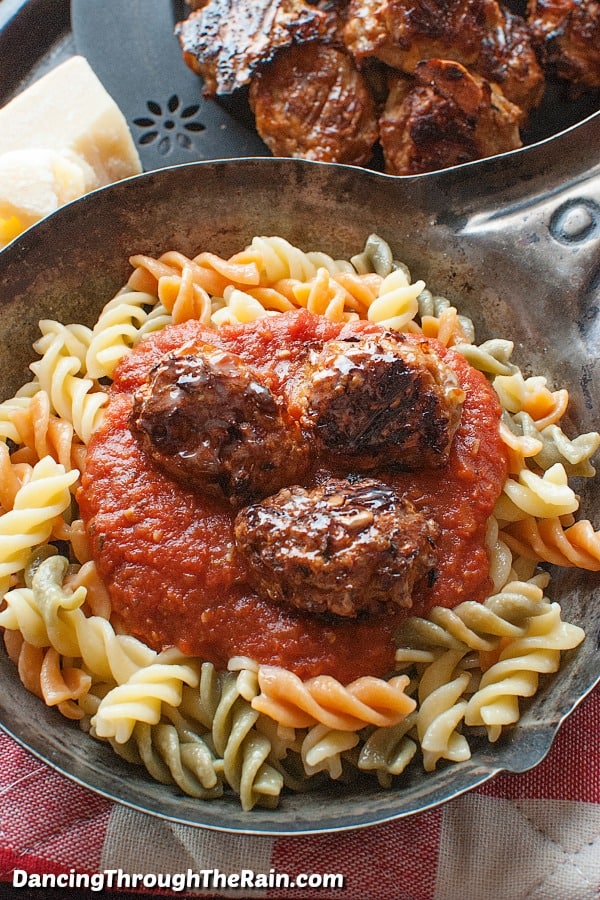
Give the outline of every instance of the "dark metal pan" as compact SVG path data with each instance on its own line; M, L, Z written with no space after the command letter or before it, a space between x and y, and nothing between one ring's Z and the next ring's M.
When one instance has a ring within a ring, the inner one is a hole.
M600 426L600 113L569 131L527 150L431 175L399 179L354 168L286 159L256 158L207 162L162 169L101 190L67 206L33 228L0 253L0 389L5 398L26 380L39 318L92 323L105 302L128 276L128 256L135 252L158 253L172 247L188 253L206 248L226 255L242 247L256 234L279 234L306 250L319 248L339 257L359 252L368 233L378 232L429 286L448 297L475 320L478 341L498 335L515 341L515 360L527 370L547 376L552 386L568 386L571 395L568 428L584 433ZM551 596L562 604L565 617L586 628L587 638L579 650L565 654L563 667L524 708L522 720L494 745L476 743L471 760L425 775L415 770L387 792L367 781L358 788L337 786L321 793L285 797L279 809L241 814L235 797L203 803L178 795L117 760L108 747L95 742L23 689L11 663L1 655L0 719L4 728L26 747L71 778L108 797L174 821L230 831L261 834L299 834L362 827L424 811L477 786L502 771L522 772L538 764L547 752L560 724L600 678L600 596L598 576L567 569L555 572ZM600 505L600 480L579 485L583 514L593 518Z

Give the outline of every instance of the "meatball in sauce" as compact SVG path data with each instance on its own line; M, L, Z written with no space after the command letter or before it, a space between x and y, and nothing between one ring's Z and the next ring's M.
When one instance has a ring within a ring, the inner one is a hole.
M387 332L380 335L367 335L355 341L333 340L325 343L322 349L311 354L298 389L297 401L303 410L301 419L306 431L313 432L318 448L343 456L354 470L367 471L385 467L396 467L406 470L441 467L446 464L452 440L458 426L464 394L452 369L424 342L418 345L405 340L401 334Z
M301 477L308 465L308 447L298 428L257 373L233 353L207 344L189 345L168 354L153 369L144 385L135 393L131 417L131 426L145 450L158 465L176 478L211 495L227 499L234 507L268 495Z
M334 613L318 614L273 600L252 586L248 560L235 533L236 516L260 497L236 507L228 499L192 485L189 477L175 477L146 452L145 438L132 430L132 399L154 379L153 371L171 357L208 344L243 361L259 384L266 385L274 396L292 433L302 414L295 392L312 357L339 341L355 346L371 337L383 337L383 329L370 322L333 323L304 309L214 331L193 320L146 336L124 359L115 374L104 421L90 441L78 501L98 571L109 589L113 613L120 628L158 650L172 646L224 669L232 656L248 656L261 664L282 665L304 678L327 673L346 684L363 674L385 676L394 664L394 631L408 614L423 615L435 605L451 607L465 599L483 600L491 591L486 527L508 470L505 447L499 434L500 406L490 382L460 354L420 335L407 335L405 344L427 347L455 373L465 397L446 466L408 471L383 466L365 476L386 484L402 502L392 501L409 542L403 561L410 555L410 541L420 550L418 569L406 568L415 580L410 607L395 604L395 610L374 614L355 603L355 618ZM308 469L300 478L295 472L284 486L268 486L272 498L283 488L295 495L297 486L309 494L304 521L308 522L319 494L310 493L336 479L358 486L357 469L345 455L319 451L311 440ZM384 546L388 519L379 518L385 507L362 509L360 518L350 517L337 533L340 547L354 552L363 538L370 549L359 562L366 572L372 547ZM433 520L440 530L433 539L435 548L408 529L408 499L426 521ZM342 496L352 509L359 503L346 484ZM374 525L366 528L367 512L373 513ZM374 610L380 599L374 594L368 599ZM304 541L317 540L305 528ZM384 563L392 567L390 547ZM437 555L431 571L429 555Z
M251 583L260 594L274 601L314 613L328 613L350 618L365 614L393 612L399 607L411 607L414 584L433 569L436 557L434 543L439 530L435 522L416 510L412 503L396 493L394 489L375 479L332 479L310 490L297 486L284 488L275 495L240 511L234 524L237 547L246 562Z

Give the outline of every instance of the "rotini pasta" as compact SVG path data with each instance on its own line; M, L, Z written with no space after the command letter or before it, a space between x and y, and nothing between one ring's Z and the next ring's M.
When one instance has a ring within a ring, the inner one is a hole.
M258 672L258 683L261 693L251 701L253 707L289 727L299 728L322 724L332 729L343 731L354 731L368 724L382 726L396 724L414 709L414 701L404 693L409 681L405 676L394 677L387 682L367 675L344 687L332 676L317 676L304 682L290 671L273 666L260 666Z
M305 252L280 236L259 236L228 260L208 251L192 257L170 250L157 258L133 255L130 281L103 309L94 328L42 320L33 380L0 406L0 621L6 649L25 687L131 763L145 768L152 778L203 801L234 791L243 809L276 806L282 793L370 772L387 789L418 759L426 772L470 758L470 735L484 729L491 742L520 718L522 702L536 692L540 678L557 670L562 653L583 641L583 630L562 620L560 606L545 595L550 576L536 568L540 562L600 571L600 534L587 519L574 520L580 502L568 478L593 476L600 436L594 432L569 437L560 426L569 401L566 389L551 390L545 377L525 377L512 359L514 344L497 336L476 345L474 324L446 299L430 292L378 235L369 235L361 252L342 261L320 251ZM483 603L466 600L450 608L436 606L424 616L407 616L396 635L394 670L385 678L366 675L345 683L326 673L303 679L284 666L260 664L246 656L232 657L226 670L172 648L154 649L122 630L76 502L90 439L104 421L110 381L135 348L168 325L196 321L213 330L243 325L304 309L330 323L352 323L360 318L382 328L419 335L459 354L493 386L503 409L499 430L507 454L508 475L487 526L486 543L492 592Z
M131 738L124 744L111 739L111 744L116 753L130 763L144 766L154 780L164 784L174 784L189 796L204 800L222 796L223 792L223 784L216 771L214 756L202 737L190 730L162 722L154 726L140 722L135 725Z
M518 698L531 696L537 688L540 673L556 672L560 664L560 652L577 646L584 639L582 628L562 621L560 606L554 602L548 610L529 619L524 635L507 642L500 654L497 662L493 664L483 673L478 689L469 700L465 713L465 722L469 725L485 725L488 730L488 738L493 741L497 739L503 727L519 720Z
M157 656L152 663L136 670L127 681L114 687L102 700L92 720L94 731L99 737L112 738L118 743L123 743L129 739L137 722L156 725L160 720L162 713L162 705L178 706L181 701L182 684L186 684L194 686L198 684L197 666L185 658L177 651L167 650Z
M397 725L375 729L366 739L360 750L357 766L360 770L376 772L379 783L383 787L389 788L393 781L393 777L401 775L417 753L417 742L409 736L415 724L417 714L413 712L407 716L405 720Z
M104 407L108 399L106 393L90 378L82 374L85 369L85 362L92 335L91 331L83 326L64 326L57 322L45 320L40 323L42 336L33 347L42 357L39 361L31 364L31 368L39 381L41 387L50 398L53 410L62 418L73 425L75 432L84 443L88 443L91 436L101 422Z
M149 333L154 327L159 328L165 324L160 318L151 319L151 314L157 309L157 299L154 295L141 291L129 291L125 289L115 296L104 308L92 332L85 358L85 368L88 376L93 379L111 378L120 359L138 343L142 335Z
M0 585L6 590L10 577L23 570L30 550L46 541L50 536L54 519L59 516L70 506L71 500L70 488L78 478L77 470L65 471L63 466L48 456L36 463L29 478L16 492L12 508L0 517Z
M15 587L4 595L5 607L0 613L0 626L10 631L18 630L29 644L38 647L52 647L65 657L80 658L87 669L98 679L112 681L116 684L123 684L139 669L152 664L157 658L157 653L130 635L117 635L109 621L99 616L86 616L81 608L86 600L87 590L82 583L74 590L63 587L63 578L69 563L64 557L52 556L36 564L30 581L31 587Z

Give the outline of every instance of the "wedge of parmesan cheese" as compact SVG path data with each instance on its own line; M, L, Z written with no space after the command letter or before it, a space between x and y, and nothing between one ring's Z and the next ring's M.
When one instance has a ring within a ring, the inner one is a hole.
M79 197L98 186L97 177L89 165L82 159L69 151L62 151L40 148L22 150L13 150L0 155L0 220L7 222L16 219L20 224L20 231L28 227L66 203Z
M137 151L124 116L83 57L76 55L41 78L0 109L0 248L25 228L65 203L91 190L141 172L142 168Z

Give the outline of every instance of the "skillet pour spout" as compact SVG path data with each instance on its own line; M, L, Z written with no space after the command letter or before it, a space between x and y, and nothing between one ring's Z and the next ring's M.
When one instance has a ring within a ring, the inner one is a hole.
M229 256L248 244L254 235L280 235L305 250L320 249L340 259L361 251L368 234L378 233L412 272L474 320L477 343L496 336L513 341L515 362L547 378L551 387L569 386L570 403L565 426L580 434L600 427L600 112L559 136L523 150L429 175L398 178L347 166L266 157L210 161L157 170L102 189L72 203L26 232L0 253L0 391L6 399L31 377L32 346L42 317L92 325L101 309L130 275L129 257L136 252L156 255L173 248L191 256L203 249ZM0 654L0 723L22 744L72 778L110 798L173 821L227 831L272 835L325 832L361 827L425 811L483 783L500 771L521 772L537 764L547 752L560 723L599 680L600 587L598 575L563 569L553 574L551 599L561 602L565 618L585 628L588 637L577 651L566 653L561 669L525 707L519 725L493 745L475 743L471 760L424 776L418 771L406 773L398 787L386 792L366 781L361 787L340 785L326 799L319 793L286 797L278 810L258 809L241 818L235 800L203 803L170 792L121 765L109 749L73 727L65 741L65 723L24 691L11 662ZM577 485L583 515L595 517L600 506L600 479Z

